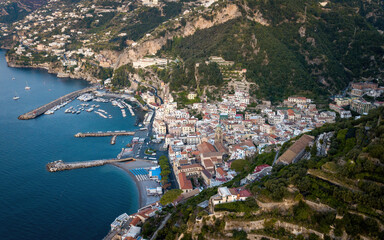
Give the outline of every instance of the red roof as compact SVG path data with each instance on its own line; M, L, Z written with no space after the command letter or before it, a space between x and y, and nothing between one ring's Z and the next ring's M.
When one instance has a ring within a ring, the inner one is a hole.
M183 189L187 190L188 189L193 189L191 181L186 178L186 174L184 172L182 172L180 173L179 174L180 189L184 190Z
M211 144L207 142L204 142L198 145L197 146L197 147L201 154L202 153L217 152L214 146Z
M218 173L222 176L226 176L228 174L220 167L216 169L217 173Z
M135 226L140 222L140 218L136 216L131 222L130 224L131 226Z
M254 173L256 173L261 171L265 168L270 166L267 164L262 164L264 165L260 165L255 168Z
M251 195L251 194L248 190L244 189L239 192L240 197L250 197Z

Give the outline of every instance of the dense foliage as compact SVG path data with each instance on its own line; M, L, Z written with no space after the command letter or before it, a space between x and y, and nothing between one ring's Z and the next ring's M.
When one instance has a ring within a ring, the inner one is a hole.
M112 80L112 84L117 87L129 87L131 84L129 77L130 75L131 74L135 72L135 70L132 66L132 65L127 64L127 65L122 66L115 70L113 76Z
M371 23L375 22L375 26L380 26L383 16L383 10L379 8L374 21L371 16L369 21L365 18L368 9L378 3L364 3L364 10L356 11L357 4L349 4L344 1L330 2L328 7L322 8L317 1L291 0L258 1L254 0L249 0L245 3L253 10L261 12L270 25L264 26L249 20L250 12L244 13L243 17L206 29L197 31L194 35L183 38L176 38L166 44L163 49L163 53L182 58L186 62L198 62L212 56L221 56L228 60L234 61L247 69L247 79L257 84L258 88L253 89L253 93L258 97L273 100L280 100L292 94L300 94L312 97L336 92L345 87L352 80L359 80L363 77L370 78L381 77L382 73L379 69L384 67L384 63L380 59L384 52L381 46L384 38ZM193 63L191 67L185 66L185 72L193 71ZM211 81L211 85L218 84Z
M182 193L182 190L178 189L173 189L168 191L161 197L160 202L161 204L165 206L166 205L173 202L175 200L176 200L178 196Z
M169 181L169 179L171 171L169 161L167 157L165 156L160 156L159 159L159 164L161 168L161 174L160 172L161 177L161 181L163 185L167 184Z

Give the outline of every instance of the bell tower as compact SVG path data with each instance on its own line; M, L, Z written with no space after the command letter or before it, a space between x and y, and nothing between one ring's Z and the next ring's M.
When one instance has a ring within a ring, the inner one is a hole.
M223 131L220 125L217 125L215 131L215 144L218 143L223 143Z

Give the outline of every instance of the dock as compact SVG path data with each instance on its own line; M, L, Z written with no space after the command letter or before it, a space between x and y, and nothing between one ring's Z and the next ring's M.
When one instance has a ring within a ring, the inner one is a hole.
M62 102L64 102L68 100L72 100L81 95L85 93L92 92L98 89L95 87L90 87L84 89L78 90L65 95L49 103L35 109L27 113L23 114L18 117L19 120L26 120L33 119L41 115L48 110L58 105Z
M51 172L55 172L69 170L83 168L87 168L99 166L103 166L103 165L117 162L134 161L136 160L133 158L125 158L123 159L115 159L95 160L88 161L76 162L66 163L61 160L56 161L48 163L46 166L48 171Z
M136 133L134 132L124 131L124 130L122 131L117 131L111 132L113 131L103 132L88 132L84 133L78 132L80 133L75 134L75 137L79 138L90 137L100 137L117 136L132 136Z

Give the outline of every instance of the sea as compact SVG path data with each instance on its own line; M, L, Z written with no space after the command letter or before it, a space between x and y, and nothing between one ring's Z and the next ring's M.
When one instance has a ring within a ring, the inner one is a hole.
M0 239L102 239L109 231L111 222L119 215L123 213L131 214L137 211L139 204L138 191L134 182L126 172L114 166L109 165L98 167L51 173L46 170L46 163L60 159L66 162L115 158L123 147L131 141L131 137L117 137L116 145L110 145L110 137L77 138L73 136L79 132L107 131L124 130L130 131L137 129L135 125L136 119L126 109L127 117L123 118L120 109L109 103L88 102L92 104L97 104L114 117L105 119L94 113L84 111L79 114L64 113L65 109L71 106L75 107L83 102L75 100L52 115L43 115L33 120L17 120L18 116L68 93L87 87L89 83L83 80L59 78L42 70L22 68L9 68L5 60L5 50L0 50ZM20 96L19 100L12 99L15 95ZM27 84L31 89L25 90Z

